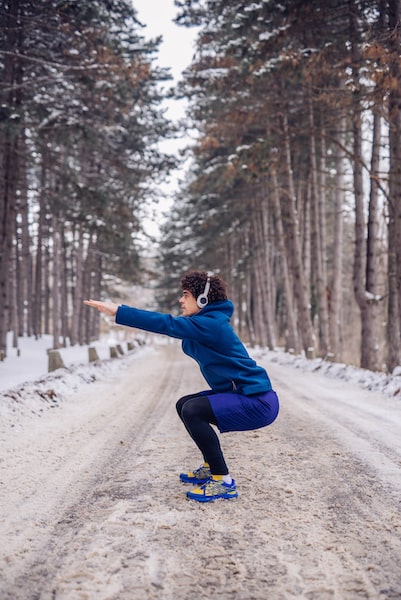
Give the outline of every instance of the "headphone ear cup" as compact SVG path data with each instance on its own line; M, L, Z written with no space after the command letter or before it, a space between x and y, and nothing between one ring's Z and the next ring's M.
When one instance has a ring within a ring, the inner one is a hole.
M210 282L210 276L208 275L203 293L202 293L198 296L196 301L199 308L201 308L205 307L208 303L208 295L210 288L211 283Z
M199 308L201 308L205 307L208 303L208 299L207 295L203 293L204 294L200 294L197 298L197 301L196 301Z

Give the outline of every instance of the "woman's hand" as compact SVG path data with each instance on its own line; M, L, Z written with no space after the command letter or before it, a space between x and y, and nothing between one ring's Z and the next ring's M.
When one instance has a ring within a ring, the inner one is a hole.
M101 312L102 312L109 316L115 316L119 305L114 303L98 301L90 299L88 300L84 300L84 304L97 309Z

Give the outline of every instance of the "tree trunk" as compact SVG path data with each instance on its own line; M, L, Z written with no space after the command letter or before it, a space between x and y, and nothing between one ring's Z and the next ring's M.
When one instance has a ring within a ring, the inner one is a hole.
M271 289L268 282L271 280L270 263L268 253L268 227L266 209L266 199L262 188L259 192L255 191L255 199L252 209L252 226L254 234L253 253L254 253L252 262L257 293L255 298L257 310L257 317L255 320L255 331L258 335L257 343L267 346L271 349L275 347L275 339L274 322L272 308L274 304L273 300L270 296Z
M61 269L61 252L60 233L59 226L56 215L53 215L52 222L53 244L53 252L52 285L52 309L53 349L58 349L60 346L61 322L60 303L60 291Z
M44 323L43 328L45 334L51 334L51 327L50 323L51 319L51 287L50 283L51 277L51 258L49 246L49 240L50 239L46 238L46 244L44 248L43 282L44 280L42 299L43 297L43 319Z
M102 266L103 266L102 255L96 252L95 261L95 267L94 272L93 283L94 297L101 297L102 277L103 279ZM93 323L92 335L92 339L98 339L100 331L100 313L97 311L91 311L95 313ZM81 303L82 307L83 307L82 301Z
M64 224L63 223L60 230L61 234L61 254L60 261L61 265L60 274L60 303L61 335L63 339L63 346L66 347L69 336L68 307L69 308L68 280L68 276L67 243Z
M18 350L18 299L17 278L13 275L17 270L17 248L14 244L12 252L12 259L10 267L8 292L9 302L9 328L12 333L12 347Z
M270 210L268 199L267 190L262 182L261 193L261 220L263 239L263 261L262 270L263 286L265 290L263 297L263 309L267 325L268 345L270 349L276 348L276 331L274 315L275 303L273 291L272 258L272 241L273 235L271 230L273 225L269 218Z
M83 270L84 248L83 228L81 223L77 231L77 240L74 235L73 241L74 245L73 254L73 258L71 267L72 273L72 278L74 282L74 286L72 296L72 310L70 330L70 335L71 345L77 344L79 340L79 332L83 317L82 302L84 298L83 285Z
M362 106L359 88L359 67L360 61L357 34L357 25L355 13L350 9L350 33L352 45L352 51L354 70L354 88L352 108L353 156L353 174L355 205L355 243L353 275L354 294L360 310L361 320L361 336L360 367L374 370L378 368L377 356L378 350L372 324L375 316L374 311L374 302L366 287L366 274L368 266L364 196L363 181L362 129Z
M10 319L8 289L9 274L12 261L13 243L15 235L15 218L19 152L18 148L19 136L19 122L21 118L21 89L22 71L21 62L19 58L22 35L22 29L18 27L20 23L20 0L15 0L5 5L2 16L2 24L4 36L3 72L2 79L3 86L7 91L0 94L1 110L6 113L2 115L3 124L0 130L0 351L5 357L7 353L7 330Z
M280 259L281 270L284 293L284 300L286 311L286 350L298 354L301 352L301 346L298 334L296 322L296 313L294 303L293 290L288 263L285 243L285 239L281 211L276 166L276 160L271 161L270 171L272 183L271 203L275 224L276 238L276 246Z
M263 296L265 291L263 287L262 278L262 271L263 267L261 261L260 251L256 250L256 255L252 263L252 319L254 326L255 337L254 341L257 345L264 346L268 346L268 335L265 318L263 312ZM254 230L257 226L254 221L253 226ZM253 216L253 221L256 219Z
M346 120L343 116L339 122L339 126L335 135L336 140L335 153L335 165L336 171L334 195L334 227L333 250L333 264L331 284L329 290L329 310L330 318L329 322L330 332L330 345L333 358L338 361L341 360L341 334L342 324L341 313L342 301L343 259L343 225L344 191L345 153L344 153L346 134Z
M306 288L301 257L301 250L298 219L296 207L296 202L291 161L290 142L287 118L284 114L283 121L283 139L285 151L285 163L288 181L288 198L284 205L283 213L285 222L285 229L288 246L288 250L291 261L294 289L294 295L298 310L299 328L304 349L308 357L315 356L315 340L311 320L309 294Z
M362 353L361 364L369 365L369 369L377 371L381 368L379 351L380 345L379 339L380 315L380 303L383 299L384 295L381 289L379 278L380 274L380 247L379 224L378 182L380 163L381 131L381 115L376 113L373 116L373 128L372 151L370 182L370 192L368 216L367 245L366 284L366 293L368 305L367 309L370 324L369 339L365 350L363 344Z
M33 293L32 284L32 271L31 242L29 226L29 214L28 193L26 163L26 145L24 136L21 140L20 173L20 194L18 206L18 220L17 235L18 269L18 336L32 335L32 297Z
M389 94L388 105L390 161L389 194L388 239L388 322L387 335L388 349L387 366L390 373L396 366L401 364L401 231L401 72L399 60L400 48L400 31L401 9L399 0L388 0L389 48L390 52L389 63L390 74L393 85Z
M312 267L313 277L316 287L317 309L319 328L319 350L322 355L326 357L329 352L329 325L327 295L327 283L324 278L325 267L324 244L325 246L324 231L322 226L321 213L321 208L320 191L318 183L318 165L316 147L316 132L312 100L312 92L309 88L309 116L310 138L311 183L312 246Z
M42 333L43 298L43 266L44 262L43 251L44 229L45 217L45 205L42 192L39 199L39 212L38 223L37 242L35 262L34 294L32 311L33 315L33 333L37 339Z

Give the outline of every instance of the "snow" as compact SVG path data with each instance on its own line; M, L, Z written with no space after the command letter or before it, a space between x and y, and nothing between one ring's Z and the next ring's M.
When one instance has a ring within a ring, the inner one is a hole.
M199 70L197 73L197 77L202 78L208 80L212 79L216 79L226 77L229 73L229 69L227 68L206 68L208 69Z
M19 338L19 351L11 347L11 334L8 340L8 356L0 365L0 418L14 426L18 415L40 415L43 411L58 406L66 396L93 382L105 379L120 369L126 368L131 354L151 351L150 345L146 343L146 335L136 336L133 350L128 351L127 346L121 342L114 335L106 336L90 345L95 346L99 359L94 363L89 363L87 345L66 347L59 350L65 367L48 374L48 349L52 348L52 336L44 336L38 340L31 338ZM270 350L258 347L249 349L250 354L258 361L259 359L270 364L276 363L309 372L318 373L330 379L346 381L357 385L359 389L363 389L381 393L385 396L401 400L401 367L396 368L392 375L374 372L339 363L318 359L313 360L279 350ZM113 359L110 358L110 346L122 345L124 354ZM164 343L169 342L168 338L151 336L152 343Z
M283 352L271 351L264 349L258 349L253 352L253 357L261 356L268 359L271 362L291 366L306 372L318 372L330 378L350 382L356 384L363 389L378 392L390 397L398 397L401 401L401 371L400 367L396 367L392 374L380 373L358 368L351 365L324 360L320 358L314 359L307 359L302 356Z
M0 363L0 419L14 425L18 416L37 415L48 409L58 406L65 397L91 383L106 378L125 366L132 353L142 353L148 351L145 344L145 336L139 334L133 342L134 349L128 352L128 346L113 336L106 336L90 345L96 349L99 361L89 363L88 345L76 345L58 349L65 367L48 373L48 349L52 348L52 336L46 335L37 340L33 337L18 338L18 351L11 347L12 336L8 335L8 357ZM119 344L124 354L119 353L118 358L110 358L110 347L115 347Z
M399 520L401 441L399 433L401 418L399 397L390 398L364 389L377 378L374 374L255 347L250 352L267 368L280 395L281 415L274 426L251 432L228 432L223 440L239 489L239 499L228 506L225 502L200 507L186 500L187 486L178 481L178 470L198 465L198 452L177 417L174 403L178 397L205 385L196 364L183 354L178 340L147 336L154 341L112 361L105 357L96 368L82 362L43 377L39 383L48 391L65 383L66 398L36 395L35 415L12 412L0 428L1 456L1 527L0 596L5 600L95 598L99 600L144 598L151 600L194 597L205 600L215 591L224 600L230 598L264 600L268 584L271 598L368 599L401 598ZM29 382L11 398L5 390L0 406L20 411L25 404L32 406L38 383ZM68 348L64 359L83 358L82 348ZM78 373L99 378L92 387L77 377ZM27 352L21 339L21 365L25 364ZM198 522L195 545L188 535ZM44 413L54 399L61 405ZM345 377L362 383L354 384L339 381ZM0 378L8 372L2 363ZM40 339L36 348L46 350ZM116 369L111 376L103 368ZM81 390L72 394L71 384Z

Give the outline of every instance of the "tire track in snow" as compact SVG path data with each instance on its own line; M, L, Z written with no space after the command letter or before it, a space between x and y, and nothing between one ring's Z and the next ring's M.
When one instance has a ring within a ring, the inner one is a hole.
M159 351L163 357L133 359L131 373L125 375L123 381L106 384L105 388L89 393L90 412L77 411L76 419L69 432L63 434L64 440L69 439L55 459L51 469L46 464L46 469L30 490L24 492L24 498L18 502L18 515L10 515L9 532L17 549L15 557L6 547L6 563L10 566L17 562L22 573L11 582L7 591L7 574L5 573L0 586L2 600L24 598L56 597L56 592L47 588L50 580L62 567L63 562L73 556L73 561L83 551L78 547L82 540L80 534L93 519L100 522L112 503L124 498L129 499L136 493L129 480L129 472L135 468L135 462L141 459L141 447L157 423L163 419L166 403L177 390L182 371L173 368L174 354L169 354L163 346ZM157 363L157 374L152 371L153 362ZM98 398L103 398L99 414ZM50 499L47 508L42 504ZM32 590L31 595L27 596L27 589ZM108 394L113 401L107 400ZM54 418L62 418L60 414Z
M215 595L222 600L397 600L401 598L400 493L387 464L399 452L387 412L382 412L390 433L388 444L366 415L377 408L376 397L365 391L358 398L354 387L285 367L267 366L281 399L282 411L274 426L256 431L222 435L223 448L239 489L239 500L202 505L185 500L185 487L177 480L178 469L196 466L197 453L177 418L173 404L179 396L204 386L194 366L171 344L151 356L133 362L129 374L86 397L87 415L78 414L75 422L71 422L72 408L59 411L64 420L58 426L65 443L45 462L39 476L43 491L35 495L34 485L25 473L28 489L25 502L10 512L11 522L22 530L8 547L9 567L0 571L1 582L7 581L5 600L143 600L185 600L191 597L207 600ZM47 441L31 440L34 457L43 456L59 436L56 429ZM36 528L17 514L22 505L33 520L42 517L37 544L32 538ZM37 508L40 501L47 503L49 515ZM12 475L23 474L23 465L16 464ZM56 425L48 416L43 423Z

